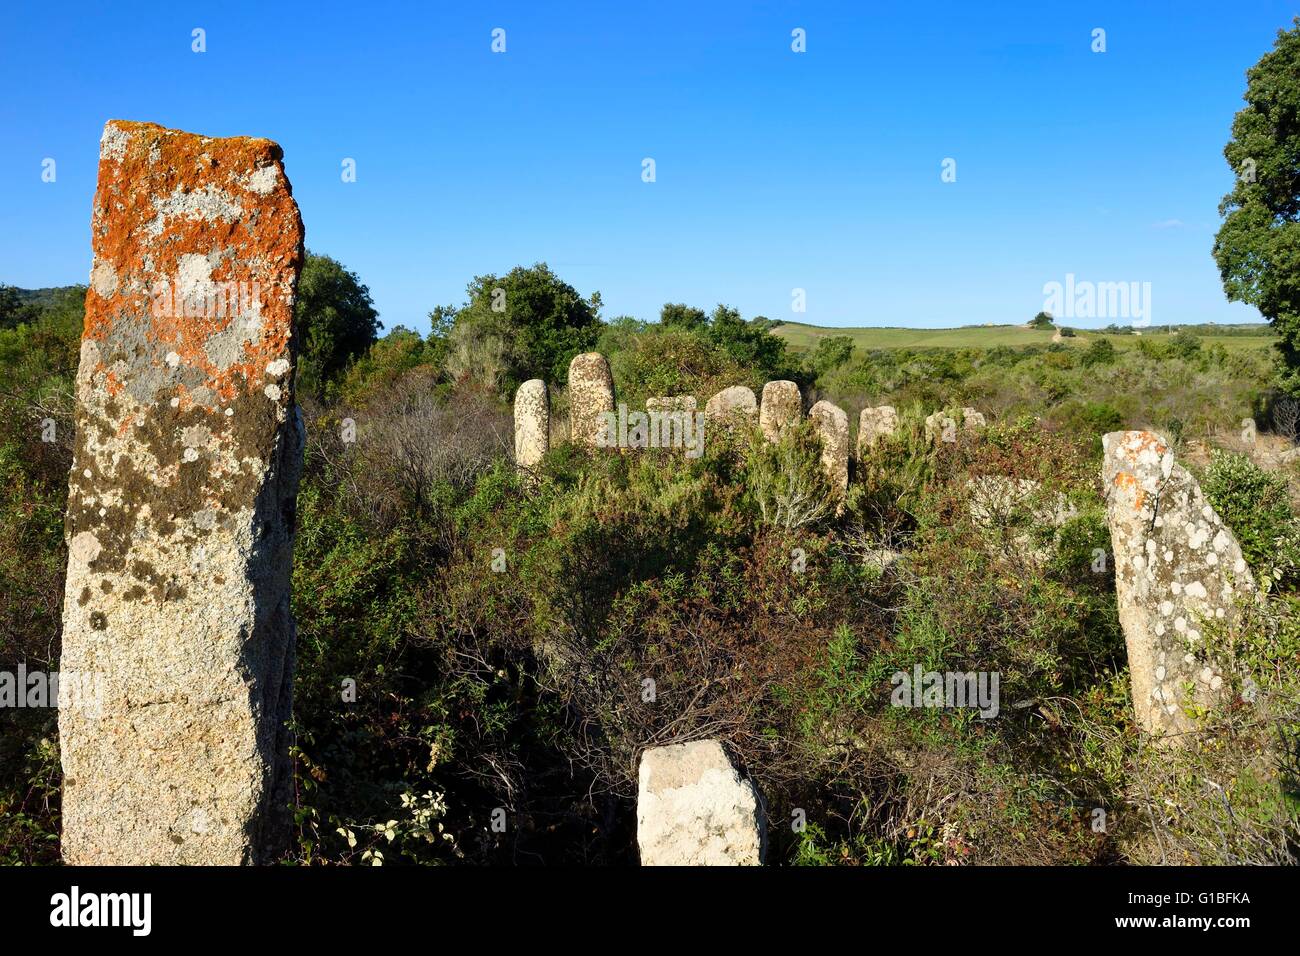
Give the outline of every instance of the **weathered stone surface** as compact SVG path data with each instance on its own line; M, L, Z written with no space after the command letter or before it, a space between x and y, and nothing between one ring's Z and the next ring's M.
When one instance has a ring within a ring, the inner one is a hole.
M770 442L776 442L782 432L786 427L799 421L803 414L801 393L796 383L785 380L767 382L763 388L760 411L760 425L764 438Z
M833 486L841 496L846 495L848 484L849 434L848 416L846 412L830 402L823 400L816 403L809 412L809 417L816 426L822 441L822 464Z
M1226 621L1235 614L1236 602L1255 593L1254 582L1235 537L1211 507L1194 478L1177 462L1164 440L1150 432L1128 431L1104 435L1103 478L1114 557L1119 616L1127 645L1133 702L1138 722L1148 733L1174 735L1193 730L1194 722L1184 710L1185 705L1209 706L1225 681L1204 656L1203 621Z
M63 856L71 864L233 864L266 861L286 836L289 772L285 723L290 715L295 633L289 606L296 493L305 434L294 400L293 298L303 255L303 227L274 142L251 138L212 139L141 123L109 121L103 135L92 223L93 260L77 381L77 435L66 522L68 549L61 670L97 675L103 688L98 716L79 708L61 710Z
M957 419L946 411L938 411L926 417L924 424L924 431L927 441L956 440Z
M540 379L533 379L523 383L517 390L514 403L515 453L516 464L522 468L534 468L549 451L550 429L550 408L546 383Z
M589 352L574 357L569 366L570 436L572 443L600 447L606 433L605 413L615 411L613 381L608 362L601 353Z
M753 391L746 386L732 386L717 393L706 404L705 410L706 420L720 424L733 424L740 420L752 420L758 413L757 401Z
M972 433L986 427L985 416L974 408L964 407L957 412L943 410L933 413L925 419L924 431L928 441L956 441L958 428L968 433Z
M892 406L886 405L875 407L868 407L861 410L857 443L857 452L859 459L866 457L872 447L882 439L892 437L896 434L899 420L896 409Z
M642 865L694 865L698 866L761 865L765 848L765 825L760 795L754 785L740 776L717 740L707 740L648 749L642 756L639 769L638 818L638 843Z

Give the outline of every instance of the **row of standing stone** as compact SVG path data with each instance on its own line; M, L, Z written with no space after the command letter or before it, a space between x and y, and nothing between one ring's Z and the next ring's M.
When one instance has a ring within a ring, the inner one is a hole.
M803 401L800 389L794 381L780 380L766 383L760 401L747 386L732 386L717 393L705 405L706 420L724 424L735 418L758 420L761 432L767 441L776 442L785 430L803 418ZM569 367L570 440L576 444L598 447L605 432L605 415L615 411L614 385L608 361L600 352L576 355ZM521 467L534 468L550 448L550 409L546 382L533 378L519 387L514 404L516 461ZM850 455L849 418L845 411L833 403L821 399L807 412L822 440L822 464L834 488L842 495L847 493ZM858 460L862 460L879 441L896 435L900 421L896 407L884 405L864 408L860 414L857 447ZM697 406L694 396L648 398L646 411L694 412ZM941 411L926 418L925 430L928 440L940 439L958 427L958 421ZM973 408L962 408L960 427L969 431L983 427L986 419Z

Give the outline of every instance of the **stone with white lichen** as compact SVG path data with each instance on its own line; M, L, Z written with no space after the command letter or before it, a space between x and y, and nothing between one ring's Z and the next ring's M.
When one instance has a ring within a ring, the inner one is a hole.
M885 405L865 408L860 412L857 446L859 460L865 459L870 454L870 450L880 441L894 437L899 426L899 417L894 406Z
M606 414L615 410L613 380L607 359L600 353L590 352L575 356L570 363L568 381L570 412L570 440L575 444L597 447L603 445L606 432Z
M779 380L766 383L762 391L760 407L760 427L765 439L770 442L776 442L784 430L799 421L803 416L802 397L798 385L793 381Z
M753 390L744 386L732 386L722 390L709 399L705 407L706 419L712 423L728 427L751 421L758 415L758 404Z
M1241 601L1255 597L1255 585L1236 539L1208 502L1195 479L1176 462L1167 442L1149 431L1107 433L1103 439L1103 479L1113 551L1119 618L1127 644L1132 698L1137 721L1145 731L1172 739L1195 729L1194 709L1212 706L1224 682L1215 662L1206 654L1206 623L1223 624L1237 616Z
M293 300L304 253L302 224L275 143L255 138L214 139L143 123L110 121L104 129L92 221L93 259L76 387L77 432L66 519L69 559L65 593L61 671L95 680L96 696L61 709L63 859L71 864L236 864L269 861L287 837L288 743L294 647L290 584L296 492L305 435L294 399Z
M822 466L836 493L842 497L847 493L849 454L849 425L847 413L834 404L824 400L816 403L809 412L809 418L815 424L822 441Z

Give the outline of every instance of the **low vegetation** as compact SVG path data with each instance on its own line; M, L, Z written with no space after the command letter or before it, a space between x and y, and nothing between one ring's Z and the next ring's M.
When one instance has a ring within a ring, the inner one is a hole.
M1269 599L1213 641L1241 704L1207 716L1198 743L1171 756L1144 746L1134 727L1111 569L1096 558L1110 547L1098 482L1101 432L1154 426L1185 448L1226 443L1252 415L1267 432L1276 374L1270 349L1226 347L1215 335L1078 336L1007 343L976 328L959 347L931 348L924 339L865 345L856 333L821 335L815 345L727 309L667 304L659 322L599 318L599 295L582 296L543 265L473 279L465 306L436 308L427 337L399 327L380 338L366 288L338 262L312 257L313 294L299 301L306 353L298 380L310 436L299 504L294 596L299 635L295 713L295 864L634 864L636 764L643 747L706 736L723 738L768 799L774 863L809 864L1294 862L1300 837L1298 538L1291 471L1262 468L1244 449L1209 456L1202 474L1207 495L1238 535ZM634 408L653 395L693 394L702 402L721 387L786 378L850 411L887 402L899 408L901 429L857 464L844 509L829 508L816 435L804 425L771 446L744 429L706 441L704 454L589 452L558 442L529 481L512 466L512 390L527 377L546 377L561 415L568 359L593 347L609 355L620 397ZM80 329L78 290L69 290L0 329L0 634L0 665L57 668L63 565L62 516L72 432L70 396ZM56 862L59 772L54 710L0 710L0 861ZM891 706L892 675L921 670L999 673L1000 713ZM1041 501L1068 501L1069 519L1045 524L1035 502L977 522L970 513L970 482L990 476L1034 480ZM962 404L980 408L993 422L986 432L935 446L923 439L923 415ZM493 310L494 289L505 289L506 312Z

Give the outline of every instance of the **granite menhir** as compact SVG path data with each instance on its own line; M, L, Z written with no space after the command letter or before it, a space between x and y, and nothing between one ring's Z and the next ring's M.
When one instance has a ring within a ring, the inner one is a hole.
M69 548L61 669L91 678L98 693L61 709L63 859L72 864L243 864L273 860L286 835L289 771L286 722L290 716L295 634L290 602L295 503L305 432L294 398L294 294L304 255L302 223L275 142L257 138L209 138L144 123L109 121L103 133L92 222L93 257L76 389L76 440L65 532Z
M1230 626L1258 593L1236 537L1209 503L1194 477L1175 461L1171 447L1158 435L1144 431L1123 431L1103 435L1103 478L1114 557L1119 622L1125 635L1129 662L1132 699L1139 727L1169 743L1183 743L1199 729L1196 712L1222 702L1229 690L1218 654L1210 653L1205 628Z

